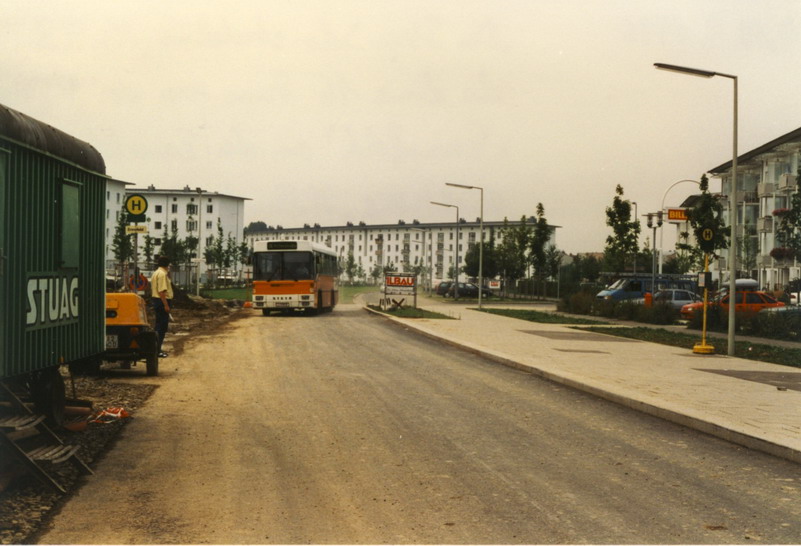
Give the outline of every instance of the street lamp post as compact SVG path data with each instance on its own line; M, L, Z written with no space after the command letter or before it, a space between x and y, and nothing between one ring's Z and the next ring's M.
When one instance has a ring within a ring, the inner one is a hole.
M202 222L202 189L197 186L196 191L198 194L198 231L197 254L196 279L196 296L200 297L200 270L201 260Z
M456 233L455 256L455 263L454 270L455 268L454 299L458 299L459 266L459 207L455 205L431 201L432 204L445 207L454 208L456 209Z
M731 79L733 83L733 152L729 210L730 230L729 253L729 292L732 299L736 294L736 235L737 213L737 202L736 198L737 184L738 114L738 77L734 75L661 63L654 63L655 68L708 78L719 76ZM728 316L728 356L735 356L735 306L730 304Z
M636 240L635 248L633 264L634 273L636 276L637 270L637 256L639 249L638 233L635 233L635 242ZM637 211L638 206L637 202L632 202L635 208L635 222L639 223Z
M484 241L483 218L483 187L465 185L450 183L446 183L446 185L465 189L478 189L480 192L480 235L479 258L479 281L478 304L479 311L482 309L483 276L483 245ZM457 226L458 224L458 218L457 220Z
M651 293L652 299L656 292L656 267L657 263L656 256L656 231L657 227L661 228L663 221L662 211L661 210L656 213L647 213L647 226L653 229L652 246L652 276ZM656 217L656 223L654 223L654 217Z
M665 210L665 200L668 193L672 188L681 183L695 183L696 185L700 185L700 182L694 180L686 179L675 182L667 188L663 196L660 210ZM660 230L660 234L659 257L659 273L662 274L663 264L663 238L664 230Z

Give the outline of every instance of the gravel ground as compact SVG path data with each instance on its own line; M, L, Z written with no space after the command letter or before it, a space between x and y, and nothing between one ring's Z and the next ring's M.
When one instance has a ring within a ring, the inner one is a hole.
M144 371L144 363L138 363L141 372L135 380L101 372L99 377L69 377L65 366L61 371L65 378L68 398L73 396L73 383L75 398L91 401L95 411L113 407L122 407L130 414L130 418L103 424L89 423L84 431L74 433L62 428L56 432L66 444L80 444L80 456L91 468L111 450L120 431L130 419L135 419L137 410L144 405L156 386L148 383ZM82 478L71 464L60 465L55 478L68 490L66 495L57 494L42 484L19 465L12 464L5 467L8 484L0 494L0 544L13 544L30 543L41 527L81 486ZM171 331L175 336L169 336L172 354L178 355L194 335L211 335L236 312L241 309L241 302L231 302L227 306L217 301L178 296L173 312L176 322ZM12 458L0 449L0 461L8 461Z

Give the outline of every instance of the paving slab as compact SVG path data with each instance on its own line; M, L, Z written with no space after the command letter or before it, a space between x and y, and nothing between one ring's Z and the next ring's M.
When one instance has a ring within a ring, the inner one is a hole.
M466 349L499 362L593 394L615 402L722 438L729 441L801 463L801 369L720 355L700 355L692 353L692 347L680 348L573 329L567 325L537 323L481 312L475 309L475 304L444 303L435 299L421 298L417 306L457 318L455 320L390 318L420 333Z

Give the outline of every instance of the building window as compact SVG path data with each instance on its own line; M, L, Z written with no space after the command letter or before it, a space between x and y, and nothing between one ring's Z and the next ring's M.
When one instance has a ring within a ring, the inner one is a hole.
M186 210L187 215L193 215L197 214L197 205L195 204L190 204L192 203L188 204L187 203Z
M213 222L211 221L207 221L206 224L206 229L212 229L213 227Z
M172 221L171 219L171 229L177 231L178 227L178 223L177 220L173 219Z
M154 225L154 229L158 230L162 229L162 222L155 222Z
M187 220L186 227L187 231L191 232L196 230L197 228L197 222L193 220Z
M176 204L172 204L171 207L171 212L173 213L177 213L178 211L178 205Z
M213 206L214 205L211 204L207 205L207 213L213 213Z
M162 205L155 205L155 213L162 213Z

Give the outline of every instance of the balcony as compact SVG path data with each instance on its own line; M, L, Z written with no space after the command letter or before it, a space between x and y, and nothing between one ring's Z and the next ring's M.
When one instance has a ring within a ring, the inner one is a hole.
M797 186L796 176L790 173L781 174L778 185L779 190L794 190Z
M773 232L773 216L764 216L766 217L761 217L757 219L757 231L762 232Z
M775 183L764 182L766 183L759 183L757 187L757 192L759 197L762 197L772 195L775 191Z
M768 255L761 255L757 257L757 267L772 267L773 265L773 259Z

